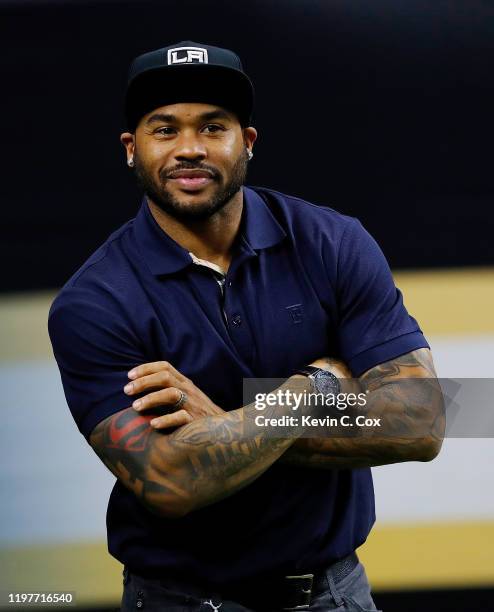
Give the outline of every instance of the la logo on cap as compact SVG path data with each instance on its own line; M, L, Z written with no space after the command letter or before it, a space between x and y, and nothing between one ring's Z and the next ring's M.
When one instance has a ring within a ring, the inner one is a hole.
M174 64L195 63L208 63L208 54L207 49L195 47L178 47L180 48L169 49L167 53L167 61L168 65Z

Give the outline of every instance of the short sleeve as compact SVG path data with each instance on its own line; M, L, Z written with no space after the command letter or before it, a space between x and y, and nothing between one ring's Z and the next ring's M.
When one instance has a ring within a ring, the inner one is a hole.
M73 417L80 431L88 441L91 432L98 423L110 415L129 407L131 403L130 399L122 390L128 380L127 372L133 367L146 361L139 347L139 342L133 335L123 315L108 304L103 303L93 293L73 287L69 291L58 296L51 307L48 323L48 328L55 358L59 368L66 399Z
M409 315L403 303L402 293L396 287L388 264L384 255L376 242L357 219L351 219L342 237L338 257L337 280L337 293L339 313L338 340L341 356L349 366L354 376L359 376L365 371L379 364L419 348L430 348L416 320Z

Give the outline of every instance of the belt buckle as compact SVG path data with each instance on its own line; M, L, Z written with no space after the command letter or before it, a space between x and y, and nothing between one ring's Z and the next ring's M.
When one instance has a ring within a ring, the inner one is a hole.
M300 598L301 602L292 607L283 607L282 610L287 611L293 611L306 610L310 607L313 583L314 578L314 574L305 574L303 575L291 575L285 576L285 580L290 581L307 581L307 584L300 585L300 590L296 590L297 598Z

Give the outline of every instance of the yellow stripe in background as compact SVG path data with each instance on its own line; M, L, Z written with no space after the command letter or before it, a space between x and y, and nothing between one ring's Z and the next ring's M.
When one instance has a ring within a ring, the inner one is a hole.
M49 545L7 549L0 550L0 590L11 592L33 592L44 591L61 593L70 591L74 592L75 603L79 606L103 605L116 607L120 602L122 591L122 565L109 555L105 542L85 543L75 542L69 544Z
M373 590L380 590L488 586L494 586L494 521L476 521L465 523L433 523L410 526L402 525L377 526L371 533L368 540L357 552L365 565Z
M444 334L451 335L489 333L494 332L494 268L476 268L406 271L394 271L395 283L402 291L407 309L416 318L425 334ZM29 293L7 294L0 297L0 361L7 361L28 359L53 358L47 332L47 319L49 307L57 292L46 291Z
M480 522L413 525L377 526L372 532L368 540L358 551L374 591L410 589L493 586L494 582L494 522ZM97 542L10 549L0 551L0 572L2 589L12 591L23 591L35 589L62 591L71 590L75 592L78 605L97 605L118 606L122 590L122 566L107 553L106 543Z
M402 292L406 308L418 322L425 335L451 335L493 333L494 329L494 268L467 268L463 269L404 271L394 273L395 282Z

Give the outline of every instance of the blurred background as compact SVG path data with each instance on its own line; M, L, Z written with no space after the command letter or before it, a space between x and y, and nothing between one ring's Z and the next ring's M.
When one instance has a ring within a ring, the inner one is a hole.
M2 420L0 435L0 591L75 590L80 608L116 609L121 593L121 567L106 551L105 511L114 480L78 432L67 408L46 332L47 311L55 293L109 233L136 214L140 200L118 139L123 127L122 101L128 64L140 53L186 39L236 49L256 87L257 104L254 124L260 133L248 183L277 189L358 217L383 248L408 307L429 339L440 377L494 377L494 251L493 118L494 4L486 0L282 0L94 1L36 2L0 0L2 140L1 222L0 365ZM375 591L377 605L387 610L494 610L494 444L492 439L446 439L441 455L430 464L411 463L374 468L378 521L367 543L359 551Z

